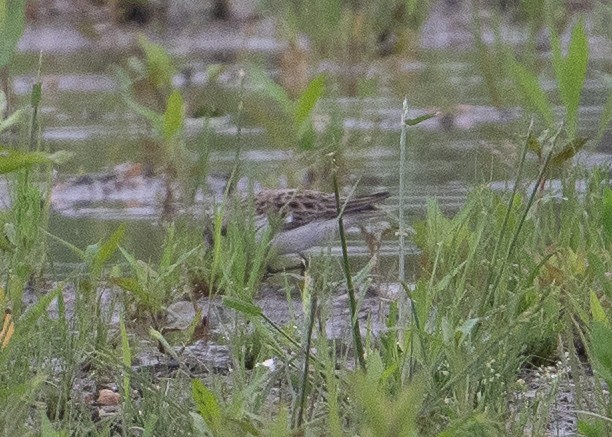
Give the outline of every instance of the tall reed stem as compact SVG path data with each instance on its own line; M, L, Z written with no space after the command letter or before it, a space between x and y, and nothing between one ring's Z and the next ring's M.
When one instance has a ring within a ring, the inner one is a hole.
M359 322L357 314L357 307L355 295L355 291L349 264L346 238L343 220L343 208L340 199L337 177L337 168L335 158L333 158L333 186L338 217L338 225L341 243L343 263L343 268L347 284L347 288L348 292L353 340L358 362L362 370L366 371L365 356L360 331Z
M405 267L405 258L406 254L405 243L406 228L404 214L405 216L405 202L406 180L405 182L406 164L407 130L409 128L405 122L407 118L408 110L408 103L407 98L404 98L401 119L400 153L399 196L399 280L402 284L406 280Z

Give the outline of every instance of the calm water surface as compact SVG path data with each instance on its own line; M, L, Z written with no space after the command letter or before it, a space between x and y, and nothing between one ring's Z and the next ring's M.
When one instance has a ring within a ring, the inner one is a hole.
M424 28L422 50L411 58L376 60L364 67L360 81L367 97L357 98L341 94L321 101L316 110L318 125L334 125L341 137L335 139L347 145L342 154L347 187L358 182L358 191L390 190L393 195L387 205L390 214L397 215L400 118L403 96L407 95L413 116L440 109L449 116L432 119L411 130L407 173L410 217L421 216L427 198L435 198L450 213L461 206L472 184L507 179L513 172L505 163L528 126L527 114L513 105L501 111L494 108L473 59L469 34L457 30L428 35L436 20L448 19L434 16ZM108 34L103 42L92 42L60 20L29 28L19 47L14 70L13 91L26 99L36 72L39 49L44 49L42 75L44 89L42 138L51 149L75 151L75 158L59 169L58 184L79 176L113 174L115 166L124 162L159 164L147 148L148 129L143 120L130 111L120 97L114 67L125 64L134 47L130 31L120 28L114 41ZM159 218L159 189L153 177L136 186L87 184L83 189L58 191L49 231L81 248L108 234L124 221L129 226L124 245L143 260L157 259L164 234ZM226 87L237 87L237 70L248 67L255 58L273 77L278 73L277 58L284 44L276 39L267 25L248 32L220 26L151 36L173 53L178 71L189 71L191 92L206 86L208 65L222 61L228 65L221 79ZM262 128L246 124L241 131L242 156L247 174L267 186L290 185L301 176L293 174L296 167L313 161L287 149L274 148ZM187 121L187 146L194 148L206 134L206 143L210 150L210 172L220 175L231 172L238 142L236 122L229 116L208 120L206 129L202 118ZM592 42L590 74L584 90L580 116L581 135L594 135L608 91L594 72L612 70L612 57L596 37ZM588 165L607 164L612 144L604 140L577 158ZM51 244L56 267L70 269L74 260L66 249ZM348 73L344 68L330 61L312 67L340 79ZM396 253L396 243L391 236L382 248L391 261ZM361 239L351 239L352 252L366 256L367 251ZM174 80L177 86L185 82L185 75L178 73ZM547 90L555 88L552 81L542 82ZM542 62L547 63L550 55L543 53Z

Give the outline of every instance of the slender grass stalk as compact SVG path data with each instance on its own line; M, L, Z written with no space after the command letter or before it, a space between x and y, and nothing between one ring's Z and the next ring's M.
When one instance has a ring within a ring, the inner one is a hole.
M122 358L122 363L124 368L123 383L123 412L126 413L129 408L131 401L131 376L130 371L132 363L132 352L130 346L124 319L123 314L121 314L120 319L121 354ZM128 421L126 416L123 421L124 427L124 431L127 431L124 426Z
M225 227L224 219L230 195L233 191L239 178L241 158L242 136L242 120L243 108L244 78L245 74L243 70L239 71L239 101L237 111L237 133L236 138L237 144L234 165L223 194L221 205L214 204L212 216L214 221L211 231L213 244L212 251L213 253L209 278L209 283L214 294L217 290L215 285L217 281L222 275L221 271L223 258L222 254L223 248L222 240L221 238L224 225Z
M405 178L406 168L406 158L407 136L408 125L405 122L408 116L408 103L407 98L404 98L401 119L400 151L399 198L399 280L401 283L405 282L405 258L406 254L405 239L406 234L405 217L406 177Z
M304 413L306 409L306 395L308 391L309 381L309 376L310 352L312 341L312 336L314 324L316 318L317 302L317 297L311 288L309 284L310 281L307 275L304 285L304 288L310 297L310 309L308 317L308 322L307 329L305 334L304 357L302 373L302 378L300 386L299 400L297 418L294 424L294 428L299 428L303 426L304 420Z
M490 339L489 347L482 349L470 357L470 360L457 372L448 379L440 388L440 392L444 392L457 384L460 379L469 374L470 370L476 367L476 363L482 363L486 355L491 355L492 352L500 349L505 338L513 335L515 330L525 323L525 320L521 318L516 318L509 323L506 329L502 330L494 337ZM546 300L552 292L551 288L539 297L538 302L530 313L535 315L542 311ZM431 410L434 406L435 398L426 401L423 413ZM494 315L490 312L489 316Z
M535 200L536 195L540 192L542 184L544 180L552 157L556 148L557 140L562 128L561 126L555 135L550 149L543 164L540 168L540 170L524 211L514 232L514 233L496 277L493 286L488 292L486 301L491 302L495 308L497 302L495 297L496 291L501 281L508 263L516 247L518 239L527 216Z
M234 160L234 165L226 189L225 196L227 199L227 194L232 192L240 178L242 153L242 121L244 110L244 88L245 72L241 69L239 73L239 97L237 112L236 125L237 129L236 138L237 147Z
M12 201L12 212L17 233L17 245L16 252L10 257L10 268L5 289L11 301L12 309L17 316L21 314L25 284L41 271L46 251L45 247L46 241L42 238L39 229L47 227L49 212L49 202L50 190L44 195L42 189L32 182L32 169L27 167L17 173L14 186L11 193ZM41 101L41 84L39 79L32 87L31 101L32 113L28 129L28 152L39 149L40 141L39 142L40 132L39 109ZM50 176L50 165L45 165L49 178ZM40 78L40 64L39 66L38 78Z
M346 238L343 220L343 210L340 199L337 177L337 168L335 160L333 158L333 172L332 179L338 217L338 227L340 236L342 252L343 268L347 284L347 288L349 299L351 322L354 345L359 365L364 372L366 368L364 350L361 337L358 317L357 312L357 307L354 287L349 264Z
M529 126L526 140L523 147L518 169L515 178L514 185L508 204L502 225L498 237L496 241L491 259L491 266L486 284L491 284L497 263L498 255L501 245L504 240L508 225L511 212L517 193L519 184L521 180L524 164L529 147L529 143L533 129L534 119L532 118ZM485 301L488 301L490 297L488 296Z
M40 121L38 116L42 95L42 85L40 80L42 63L42 51L39 57L39 61L37 73L37 80L32 89L31 101L32 111L32 115L29 128L29 144L28 151L39 150L40 140Z

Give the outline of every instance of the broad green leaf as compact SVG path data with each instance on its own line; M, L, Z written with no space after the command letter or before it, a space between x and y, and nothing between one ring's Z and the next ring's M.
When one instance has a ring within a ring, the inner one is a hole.
M313 110L325 91L325 84L326 78L324 74L320 74L311 80L306 88L298 98L295 105L295 120L298 126L307 121L311 120L311 115Z
M125 233L125 225L121 224L106 241L102 243L97 251L94 255L91 266L91 271L95 278L96 277L101 274L104 265L116 252Z
M201 245L198 245L189 251L181 255L173 264L163 268L164 269L160 269L160 278L164 278L173 274L176 269L181 266L193 255L200 249Z
M255 69L250 72L250 81L254 88L262 93L263 95L272 99L280 105L285 113L292 113L293 103L286 91L281 86L276 83L263 71L259 69Z
M458 275L463 269L467 261L464 261L456 267L449 273L442 278L435 286L436 292L441 292L447 290L450 284L452 279Z
M592 324L591 334L592 344L592 349L595 360L593 362L594 369L606 382L608 386L612 386L612 329L608 327L602 322L594 321Z
M600 139L605 133L612 120L612 91L608 96L606 103L602 111L598 127L597 139ZM612 81L608 83L608 89L612 89Z
M211 435L211 431L200 414L193 412L189 412L192 420L192 427L196 433L197 436L206 436Z
M144 295L144 290L141 285L139 281L135 278L131 277L113 277L109 280L114 284L125 290L133 293L139 296Z
M62 289L57 287L50 292L40 297L40 299L33 305L28 308L23 315L23 316L18 319L18 325L16 331L17 336L24 338L25 333L31 330L35 330L39 325L35 323L42 315L47 313L48 306L55 300Z
M548 98L539 83L537 77L517 62L514 58L510 57L510 67L512 76L518 87L526 104L543 117L548 126L554 125L554 114Z
M55 430L54 426L50 421L45 411L41 409L40 412L40 437L68 437L68 431L59 431Z
M52 162L49 154L42 152L25 152L9 149L0 148L0 174L5 174L35 165L40 164L46 164Z
M298 145L300 151L307 151L312 150L315 144L316 140L316 132L313 125L311 120L305 120L302 124L298 130Z
M223 303L226 307L230 308L247 315L256 316L260 316L263 312L261 308L253 303L238 299L227 296L223 296Z
M135 270L138 269L138 260L122 247L119 247L119 249L132 268Z
M568 132L571 137L575 134L577 125L577 117L580 100L580 96L585 81L588 62L589 51L587 38L584 25L584 20L581 18L578 23L574 26L568 48L567 56L557 60L558 65L556 71L560 94L567 110Z
M41 230L49 237L66 247L82 260L85 261L87 260L87 256L86 252L82 250L73 244L54 235L50 233L45 229Z
M192 396L197 409L200 415L213 432L220 430L222 425L222 411L219 403L214 393L213 393L204 385L202 381L198 379L194 379L192 382Z
M184 123L184 103L182 95L179 90L175 89L168 99L166 109L163 118L163 136L167 139L169 139L179 132L182 128Z
M14 224L8 222L4 222L0 227L0 249L9 253L13 253L16 246L16 230ZM0 288L0 304L2 299L1 286Z
M145 54L147 65L147 75L149 80L154 84L156 88L161 89L171 86L172 77L175 73L175 69L173 65L172 60L166 49L160 45L153 43L143 36L139 36L139 44Z
M455 341L459 341L470 336L474 329L480 321L480 318L473 318L465 320L463 324L455 329Z
M592 317L594 321L600 322L604 324L609 327L609 322L605 312L596 294L592 290L590 293L590 304Z
M5 119L0 122L0 133L10 128L18 123L25 118L26 113L23 109L19 109L11 114Z
M25 28L25 10L26 0L2 0L0 3L0 69L8 65L15 51L18 42L22 35Z
M154 308L158 308L157 302L153 295L147 292L138 279L131 277L112 277L111 280L112 283L129 292L133 294L136 299L143 304L149 307Z
M575 138L564 145L562 149L551 158L551 163L554 165L560 165L566 162L572 158L579 151L585 146L587 142L587 138L582 138L578 137L580 138Z
M236 424L239 428L240 432L240 435L249 436L253 436L258 437L262 435L259 431L258 427L257 427L246 419L242 419L230 418L229 420L232 424Z

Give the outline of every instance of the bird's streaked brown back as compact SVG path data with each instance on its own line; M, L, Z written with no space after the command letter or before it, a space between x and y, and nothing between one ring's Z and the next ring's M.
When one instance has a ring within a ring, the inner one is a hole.
M332 219L337 217L336 201L333 193L324 193L312 190L284 189L282 190L263 190L255 194L253 201L256 214L265 215L276 215L284 220L283 229L287 230L296 228L317 220L326 219ZM344 208L344 214L372 211L377 210L377 205L389 197L389 192L379 192L367 195L350 197L349 199L341 198L341 204Z

